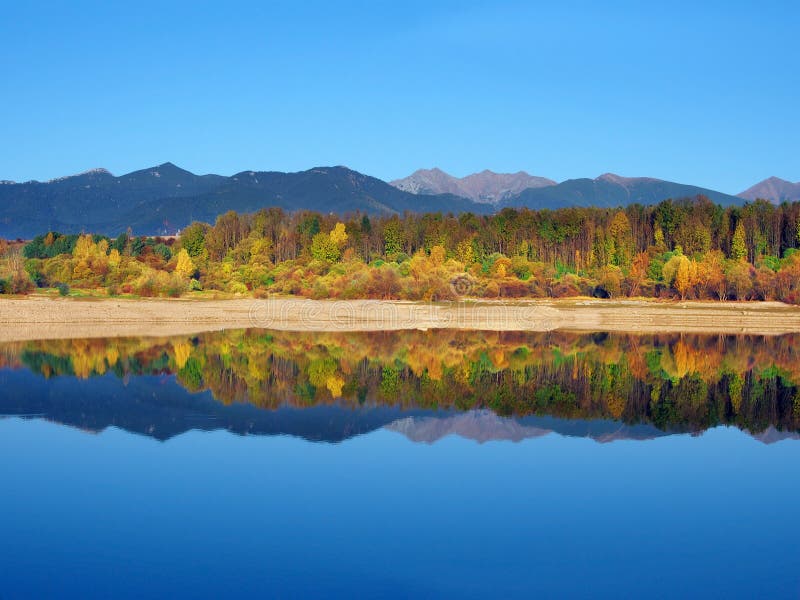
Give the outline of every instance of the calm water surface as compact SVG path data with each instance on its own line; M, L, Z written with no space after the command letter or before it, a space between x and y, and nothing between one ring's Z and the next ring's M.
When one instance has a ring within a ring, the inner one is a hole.
M0 597L220 597L235 593L272 597L530 597L534 595L592 597L800 597L800 563L798 506L800 450L800 338L511 334L476 332L412 332L389 334L297 334L250 330L168 339L69 340L0 345L0 473Z

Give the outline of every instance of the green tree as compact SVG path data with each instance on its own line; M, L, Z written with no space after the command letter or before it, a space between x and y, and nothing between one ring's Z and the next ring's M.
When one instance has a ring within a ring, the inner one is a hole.
M795 236L797 245L800 246L800 218L799 216L796 222L796 234Z
M195 258L202 255L205 250L205 238L207 230L207 226L201 223L195 222L185 228L181 233L180 239L183 247L188 252L189 256Z
M322 233L318 233L312 237L311 254L314 259L330 263L336 262L339 258L341 254L341 250L333 240L329 234Z
M654 245L659 252L663 253L667 251L664 234L663 230L660 225L656 224L654 231Z
M632 261L634 249L634 245L630 221L625 212L620 210L614 216L609 226L608 232L614 243L610 245L608 258L613 265L625 268L629 268Z
M385 254L387 257L391 257L401 252L402 250L402 233L400 223L397 219L393 219L385 224L383 232L384 236L384 244Z
M746 235L744 225L741 218L737 224L732 240L731 251L731 258L741 261L746 260L747 255Z

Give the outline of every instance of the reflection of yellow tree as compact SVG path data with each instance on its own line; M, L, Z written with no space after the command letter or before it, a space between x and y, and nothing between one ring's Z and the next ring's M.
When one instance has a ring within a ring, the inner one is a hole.
M192 345L185 341L172 342L172 346L175 364L178 369L183 369L192 353Z
M344 387L345 383L344 379L336 375L332 375L327 378L326 385L327 389L331 392L331 394L334 398L338 398L342 396L342 388Z
M109 345L106 349L105 356L105 360L108 366L113 367L118 362L119 358L119 351L115 345Z
M725 338L684 335L647 337L619 335L598 338L557 332L544 334L448 331L379 333L288 333L239 330L202 334L195 340L180 337L170 339L60 340L0 346L0 364L14 366L24 354L37 353L44 359L27 358L43 375L60 374L68 363L76 376L84 378L114 369L118 373L179 372L179 381L190 390L208 389L224 403L245 400L266 407L330 402L357 403L368 397L371 401L397 403L405 407L430 406L459 409L488 406L509 413L552 412L564 416L587 418L647 418L648 411L677 415L686 422L702 422L716 398L730 399L730 411L743 423L768 409L797 423L800 419L792 402L797 390L788 390L788 407L769 409L769 404L751 398L750 386L767 376L795 386L800 382L800 340L797 335L772 338ZM553 387L563 391L546 397L539 390ZM566 397L575 398L573 403L561 402ZM70 361L46 359L61 356Z

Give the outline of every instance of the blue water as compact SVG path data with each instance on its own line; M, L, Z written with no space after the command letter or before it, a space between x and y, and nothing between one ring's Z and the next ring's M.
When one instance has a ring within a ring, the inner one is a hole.
M799 441L788 439L769 446L734 428L715 428L699 436L675 435L602 444L589 439L551 434L518 442L496 441L481 443L451 435L433 443L414 443L399 433L379 428L337 443L320 443L293 436L238 435L225 431L191 431L163 441L111 427L95 433L37 418L0 419L0 598L109 598L261 596L272 597L530 597L539 595L586 597L796 597L800 596Z

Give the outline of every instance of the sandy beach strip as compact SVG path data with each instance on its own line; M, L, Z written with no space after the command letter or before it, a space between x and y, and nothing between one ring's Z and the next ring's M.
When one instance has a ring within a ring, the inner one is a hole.
M800 332L800 308L774 302L687 302L673 303L639 300L605 300L583 299L501 301L471 300L443 303L361 300L309 300L296 298L211 300L201 299L92 299L34 297L0 298L0 341L89 337L153 336L183 335L216 330L253 327L290 331L380 331L445 328L502 331L537 331L564 330L589 332L752 334L774 335Z

